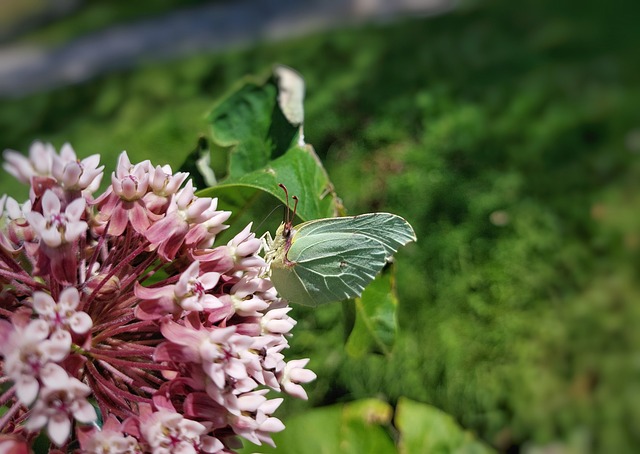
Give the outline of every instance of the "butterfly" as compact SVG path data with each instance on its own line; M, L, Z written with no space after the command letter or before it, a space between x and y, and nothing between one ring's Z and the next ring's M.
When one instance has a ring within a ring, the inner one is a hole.
M289 209L285 220L276 231L275 238L267 236L265 258L269 267L271 280L280 296L291 302L309 306L315 306L360 296L367 285L371 282L399 248L416 239L414 231L410 224L400 216L389 213L371 213L348 217L338 217L313 220L292 226L292 218L296 216L294 206L294 214L289 218Z

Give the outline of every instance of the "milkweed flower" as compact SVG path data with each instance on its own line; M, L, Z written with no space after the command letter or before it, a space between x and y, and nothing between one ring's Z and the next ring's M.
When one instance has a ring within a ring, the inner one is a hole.
M52 177L53 162L55 151L54 147L50 144L45 144L39 141L35 141L31 146L29 152L29 159L25 158L20 152L12 150L7 150L3 153L4 161L3 168L23 184L32 184L32 178L37 177Z
M0 448L27 449L43 431L50 440L53 452L108 453L231 453L241 439L273 445L272 434L285 428L274 414L283 398L269 398L271 391L307 398L301 385L314 379L316 374L304 368L308 360L286 360L284 355L295 321L268 278L263 276L264 259L259 255L261 242L247 225L227 244L216 245L216 236L228 227L229 212L218 209L216 199L198 197L187 173L173 173L169 166L154 166L148 161L133 164L124 151L105 191L94 198L104 174L97 154L80 160L68 143L57 154L52 145L35 142L26 157L16 151L4 151L5 169L20 181L30 185L29 200L21 204L7 196L0 196L0 382L4 390L0 403L6 410L0 417Z

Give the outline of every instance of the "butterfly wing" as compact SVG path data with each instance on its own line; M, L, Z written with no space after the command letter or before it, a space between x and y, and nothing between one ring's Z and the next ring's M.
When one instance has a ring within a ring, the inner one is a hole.
M402 246L412 241L416 241L416 236L410 224L400 216L389 213L369 213L351 217L340 217L315 220L303 223L295 227L296 233L293 241L296 242L308 236L313 236L323 233L356 233L376 241L383 247L388 259Z
M272 268L271 280L282 296L292 302L314 306L359 296L367 285L372 281L386 262L386 250L380 242L368 236L353 232L333 232L316 233L300 237L296 234L287 255L288 260L295 262L295 266L284 268L276 267Z

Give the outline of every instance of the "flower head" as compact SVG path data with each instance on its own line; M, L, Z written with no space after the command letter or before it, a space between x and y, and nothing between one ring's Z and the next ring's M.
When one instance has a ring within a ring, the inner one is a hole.
M5 170L21 182L25 184L30 184L33 177L48 177L52 176L53 158L55 151L52 145L36 141L31 146L29 152L29 158L24 157L21 153L13 150L6 150L3 154L5 162L3 166Z
M68 330L76 334L86 334L92 326L92 319L88 314L82 311L76 311L80 300L79 294L76 288L72 287L67 287L61 293L58 302L54 301L52 297L46 293L42 292L34 292L33 299L34 308L41 317L48 322L53 332L59 329Z
M57 364L49 363L43 367L41 378L43 387L25 427L30 431L38 430L46 425L49 437L56 445L60 446L66 441L70 434L72 425L72 418L82 423L92 423L98 418L95 409L86 399L92 390L88 386L77 379L69 376L65 370Z
M53 160L52 165L51 174L65 190L74 191L86 191L86 194L91 194L99 188L102 179L104 166L99 166L100 156L95 154L81 160L78 160L74 151L70 144L66 143L62 146L59 155L54 153L52 156Z
M42 213L34 211L27 214L27 218L31 226L46 245L53 248L76 241L87 230L87 223L81 219L85 211L86 204L86 200L82 198L76 199L72 202L62 211L60 199L55 195L53 191L48 190L44 195L42 199Z
M0 448L32 445L39 432L45 432L52 444L50 452L62 452L79 444L82 453L230 453L238 444L234 437L272 445L271 435L285 427L273 414L283 399L268 399L270 389L306 398L302 385L316 376L305 368L307 360L287 362L283 353L295 321L263 272L264 260L259 254L261 243L247 226L225 245L215 246L216 235L225 229L230 213L217 209L217 199L198 197L185 173L173 173L168 166L154 168L148 160L134 165L123 151L105 193L93 198L103 174L97 155L79 161L70 145L65 144L58 155L49 144L34 143L28 159L14 152L5 152L6 168L23 182L31 183L30 199L22 205L7 196L0 199L0 358L1 382L9 382L3 395L5 412L0 418ZM100 428L98 415L106 423Z

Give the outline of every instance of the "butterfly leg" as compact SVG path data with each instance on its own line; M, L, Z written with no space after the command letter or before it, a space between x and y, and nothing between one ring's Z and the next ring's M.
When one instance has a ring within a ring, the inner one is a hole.
M273 246L274 242L270 232L266 231L261 237L261 251L264 251L264 257L266 264L266 266L261 274L264 276L270 276L270 265L274 258L275 254L275 250Z

